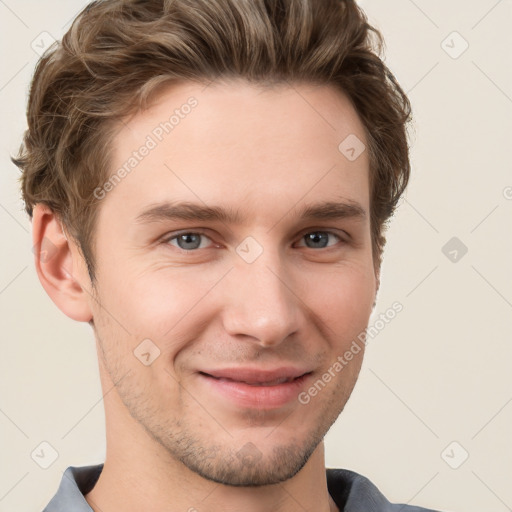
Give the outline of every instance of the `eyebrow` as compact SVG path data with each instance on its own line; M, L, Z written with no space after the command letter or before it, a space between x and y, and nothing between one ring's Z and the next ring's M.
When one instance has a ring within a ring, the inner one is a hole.
M139 214L135 219L136 223L141 224L173 220L200 221L219 222L229 224L242 224L245 220L238 210L216 206L210 206L189 202L166 202L154 204ZM304 206L298 211L299 220L333 220L352 219L362 221L366 219L367 215L366 211L358 202L350 200L346 202L336 202L330 201L312 204Z

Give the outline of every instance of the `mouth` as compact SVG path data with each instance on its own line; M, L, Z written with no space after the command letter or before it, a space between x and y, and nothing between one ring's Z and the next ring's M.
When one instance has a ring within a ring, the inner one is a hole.
M293 381L312 372L305 369L290 367L283 367L270 370L266 370L250 368L231 368L203 371L198 372L206 376L214 378L221 381L229 381L242 383L255 386L273 386Z
M198 372L202 375L213 378L219 381L232 382L236 382L253 386L275 386L286 383L292 382L303 377L304 376L309 374L307 373L302 375L298 377L284 377L266 381L256 381L238 380L230 378L224 377L218 377L208 374L204 372Z
M296 399L298 395L313 372L304 369L290 368L282 368L270 371L235 368L233 369L199 371L198 373L204 383L208 385L208 390L218 397L238 406L262 409L276 409Z

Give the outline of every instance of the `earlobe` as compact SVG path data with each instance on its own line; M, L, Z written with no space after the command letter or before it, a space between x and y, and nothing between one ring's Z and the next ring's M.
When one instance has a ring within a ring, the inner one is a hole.
M48 206L39 203L33 208L32 229L32 237L35 267L40 281L43 287L52 300L62 312L72 319L82 322L89 322L92 318L90 303L91 297L90 282L86 273L80 272L83 267L82 258L76 246L72 241L67 239L58 217Z

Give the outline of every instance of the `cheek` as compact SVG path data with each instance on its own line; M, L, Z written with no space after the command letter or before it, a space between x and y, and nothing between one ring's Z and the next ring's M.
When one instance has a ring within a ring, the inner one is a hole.
M179 345L183 333L187 331L189 339L205 320L199 313L205 311L204 306L209 294L225 273L219 270L203 271L197 269L183 267L154 270L150 268L141 273L125 274L114 283L110 282L110 302L120 321L135 338L154 338L156 343L162 343L162 350L172 351L173 347L164 347L163 343L173 339L173 344Z
M345 344L366 328L373 306L375 295L375 278L370 270L356 267L336 270L322 276L316 276L314 291L308 293L308 304L318 315L329 328L328 332L330 337L337 335Z
M194 265L164 268L147 267L142 271L127 264L112 267L111 272L102 274L101 302L103 307L97 309L99 315L106 318L125 340L130 339L131 350L144 339L150 338L169 356L178 351L187 340L193 339L212 321L223 292L222 280L229 268L218 266L208 268ZM289 274L291 286L296 289L297 300L296 307L310 309L326 327L325 333L327 337L345 340L352 336L356 336L366 327L373 304L375 292L375 280L371 265L358 260L335 265L318 266L314 271L310 268L305 273L303 268Z

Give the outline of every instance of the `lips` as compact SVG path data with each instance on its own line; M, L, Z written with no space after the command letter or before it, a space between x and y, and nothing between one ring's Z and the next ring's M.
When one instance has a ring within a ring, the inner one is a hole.
M208 369L198 372L199 384L210 399L215 402L219 400L233 411L239 411L241 407L261 410L276 410L287 407L298 406L297 397L303 390L308 383L313 372L305 368L299 368L290 366L266 370L251 368Z
M285 377L268 381L254 381L238 380L227 378L222 377L220 378L209 375L203 373L203 375L209 376L214 378L220 381L229 382L236 382L246 384L252 386L274 386L285 383L292 382L296 378L288 377L290 378Z
M202 371L200 373L209 377L212 377L220 381L241 383L253 386L275 386L291 382L301 377L310 372L304 369L294 368L286 367L288 368L280 368L272 370L262 370L246 368L236 368L216 370Z

